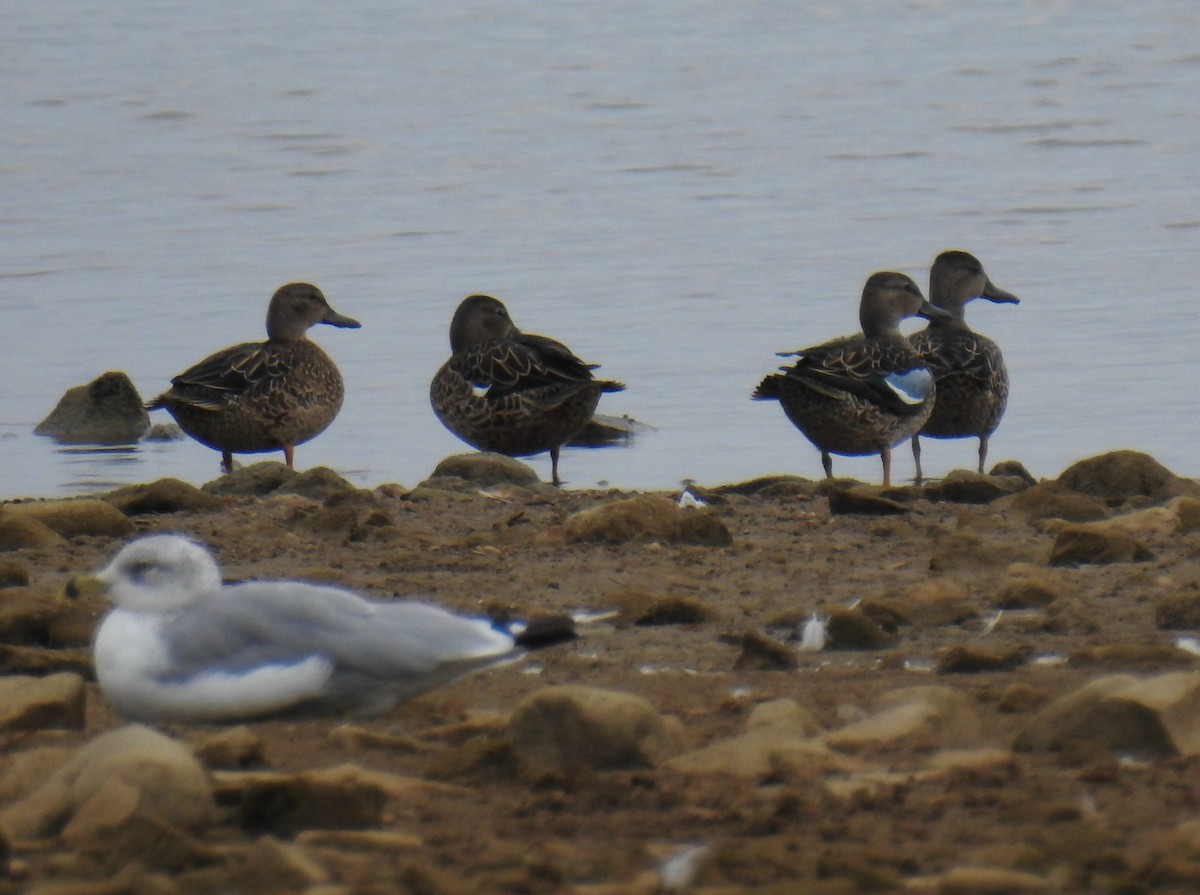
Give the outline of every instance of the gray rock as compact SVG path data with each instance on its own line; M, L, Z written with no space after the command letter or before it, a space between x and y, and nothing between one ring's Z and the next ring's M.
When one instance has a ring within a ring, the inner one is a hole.
M149 418L139 394L124 372L107 372L90 383L69 389L48 416L34 428L34 433L52 438L61 444L129 444L137 442L150 427Z

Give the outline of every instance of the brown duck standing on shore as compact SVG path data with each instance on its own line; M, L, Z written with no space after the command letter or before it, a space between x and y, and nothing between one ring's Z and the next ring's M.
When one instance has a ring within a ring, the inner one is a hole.
M931 320L928 327L910 337L913 346L934 374L938 397L928 421L912 439L917 481L922 480L920 435L938 438L978 437L978 472L984 473L989 438L998 426L1006 407L1009 388L1009 376L999 347L994 341L970 329L965 320L965 307L972 299L983 298L996 303L1020 303L1016 296L993 285L978 260L964 251L947 251L937 256L931 268L929 297L932 304L949 313L947 318Z
M590 422L602 393L624 390L624 383L595 379L591 371L598 365L584 363L563 344L551 338L521 332L512 321L503 303L487 295L471 295L460 303L450 325L451 356L434 375L430 391L431 406L441 422L459 438L478 449L517 457L550 452L553 484L559 485L558 464L560 447Z
M764 378L751 397L757 400L778 400L790 420L819 448L826 477L833 479L831 454L852 455L880 454L883 468L883 485L890 485L891 447L916 433L927 420L934 405L934 377L899 329L900 322L910 316L949 317L926 301L915 281L900 272L878 272L869 277L862 294L859 312L862 334L836 339L810 348L780 353L780 357L799 356L798 362Z
M288 467L293 467L295 446L313 438L327 428L340 410L344 395L344 382L334 362L306 335L309 328L319 322L342 328L359 328L359 322L332 310L319 288L306 283L291 283L278 288L269 305L266 324L268 338L266 342L238 344L213 354L172 379L172 387L147 405L147 409L165 408L188 435L221 453L224 472L232 471L233 453L255 453L282 450Z

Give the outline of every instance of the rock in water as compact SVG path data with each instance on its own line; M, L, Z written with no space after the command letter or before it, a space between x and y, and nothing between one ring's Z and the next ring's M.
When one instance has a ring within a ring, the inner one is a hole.
M137 442L149 428L149 418L139 394L126 374L122 372L107 372L90 383L72 388L65 393L51 413L34 430L35 434L48 436L62 444L127 444Z

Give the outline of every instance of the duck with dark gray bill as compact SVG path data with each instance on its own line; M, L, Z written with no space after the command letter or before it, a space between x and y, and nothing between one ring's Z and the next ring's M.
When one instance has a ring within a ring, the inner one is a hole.
M982 298L995 303L1020 303L1016 296L993 285L979 261L971 254L961 251L947 251L936 257L930 272L930 302L948 313L948 317L929 321L927 328L911 336L911 343L932 371L936 382L937 399L929 419L912 439L917 481L922 479L920 435L942 439L975 437L979 439L978 472L984 473L989 439L998 426L1006 407L1009 390L1009 377L999 346L992 340L970 329L965 320L965 307L973 299Z
M527 456L549 451L554 485L562 484L558 474L559 448L590 422L602 394L624 390L624 383L595 379L592 372L598 365L584 363L560 342L547 337L522 332L513 323L503 303L487 295L473 295L464 299L455 311L450 328L451 357L439 369L431 382L430 397L435 416L455 435L477 449L512 456Z
M343 328L359 328L359 322L334 311L318 287L305 283L290 283L279 288L270 301L266 323L268 339L264 342L238 344L213 354L172 379L172 387L147 405L147 409L165 408L189 436L221 453L224 472L232 471L234 453L257 453L282 450L288 467L294 466L294 447L315 437L328 427L339 412L344 398L344 382L335 364L321 348L307 338L308 328L321 323Z
M853 456L879 454L882 460L884 486L891 483L891 447L915 434L928 419L934 404L934 376L898 328L902 320L916 315L933 319L950 315L928 303L912 278L897 272L878 272L869 277L862 294L859 312L862 333L778 356L800 358L794 364L764 378L751 397L760 400L778 400L790 420L820 450L826 478L833 478L831 453Z

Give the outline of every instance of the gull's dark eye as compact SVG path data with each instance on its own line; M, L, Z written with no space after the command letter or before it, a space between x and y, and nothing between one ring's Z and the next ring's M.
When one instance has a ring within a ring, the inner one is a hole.
M154 564L148 561L140 560L131 564L128 571L131 578L135 580L141 580L154 568Z

